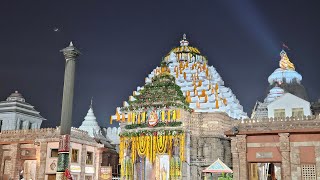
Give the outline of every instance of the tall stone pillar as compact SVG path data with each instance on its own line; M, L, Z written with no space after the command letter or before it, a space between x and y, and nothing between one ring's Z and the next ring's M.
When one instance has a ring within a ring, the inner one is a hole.
M289 133L279 133L280 149L281 154L282 158L281 170L282 172L282 179L285 180L291 180L291 176L290 153L290 148Z
M56 179L58 180L62 180L66 179L65 173L66 169L68 172L69 164L70 139L72 120L73 97L74 93L75 64L76 58L80 53L73 45L71 41L69 46L61 50L65 58L66 62L65 68L64 83L63 95L61 115L60 129L59 148L59 153L57 170Z

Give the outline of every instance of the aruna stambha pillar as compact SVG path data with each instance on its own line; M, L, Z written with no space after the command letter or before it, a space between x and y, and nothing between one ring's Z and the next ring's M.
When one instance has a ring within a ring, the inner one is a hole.
M61 50L65 58L66 62L65 67L64 84L63 95L61 115L60 129L59 146L59 153L57 171L56 176L56 180L64 180L69 179L70 174L69 170L69 161L70 143L70 139L72 120L73 98L74 92L74 88L75 70L76 58L81 54L73 45L71 41L69 46Z

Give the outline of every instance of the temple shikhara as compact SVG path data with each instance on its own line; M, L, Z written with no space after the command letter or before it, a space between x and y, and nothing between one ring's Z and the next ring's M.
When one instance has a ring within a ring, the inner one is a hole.
M213 66L209 66L207 58L201 54L197 48L190 46L185 34L178 47L172 49L156 68L146 77L144 86L137 88L129 98L129 100L124 102L122 107L117 108L115 115L111 116L110 121L119 121L121 126L120 139L119 161L121 165L121 176L125 179L195 179L200 178L203 170L219 158L228 165L231 166L231 159L230 142L223 133L230 128L232 120L248 118L238 100L230 88L224 86L224 82L219 74Z

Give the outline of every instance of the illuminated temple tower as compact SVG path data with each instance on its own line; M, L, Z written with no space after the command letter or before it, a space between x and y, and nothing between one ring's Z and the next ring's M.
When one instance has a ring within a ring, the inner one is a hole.
M251 118L259 119L264 118L271 118L268 115L268 106L280 97L287 93L289 93L306 101L308 101L308 96L305 87L301 84L302 78L301 74L296 71L294 64L290 60L286 52L283 49L280 53L279 67L268 77L269 86L269 90L267 95L263 102L257 101L254 108L252 112ZM309 113L306 114L309 115Z
M202 170L219 158L231 167L231 160L230 141L224 136L224 131L229 130L231 126L232 120L246 118L247 116L242 107L230 88L224 86L224 82L214 67L208 66L207 60L200 52L197 48L189 46L185 34L180 42L180 46L171 50L161 63L160 67L155 68L148 76L145 80L145 86L137 88L129 98L129 101L123 103L123 107L117 107L115 115L111 116L111 124L113 120L120 122L121 129L120 138L120 151L121 175L125 179L200 179Z

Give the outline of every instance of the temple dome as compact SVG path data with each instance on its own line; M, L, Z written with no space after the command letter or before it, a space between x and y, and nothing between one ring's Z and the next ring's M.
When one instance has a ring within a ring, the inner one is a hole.
M268 81L270 85L274 84L275 83L279 84L284 83L290 83L295 82L300 83L302 79L302 77L299 73L295 71L295 67L293 63L291 62L290 61L285 51L283 49L280 53L281 60L280 58L279 65L280 67L275 70L268 78Z
M84 119L81 126L80 125L79 129L89 132L87 133L92 137L96 137L94 136L101 133L101 131L100 126L99 126L93 111L93 109L91 105L90 107L87 114Z
M299 73L294 70L286 70L279 68L278 68L268 77L268 81L270 85L274 84L275 83L283 83L283 82L287 83L291 83L295 81L299 83L301 82L302 78L302 77Z
M180 42L180 46L174 48L168 53L164 59L167 62L173 62L173 55L177 56L175 58L176 61L180 61L199 62L203 62L208 60L203 56L201 54L199 50L195 47L189 46L189 42L186 38L186 34L184 34L182 39Z
M7 101L16 101L25 102L25 100L23 96L22 97L22 93L21 95L18 91L16 91L10 95L6 100Z

